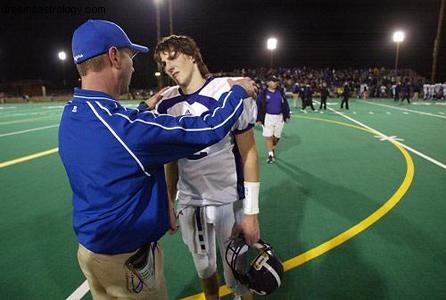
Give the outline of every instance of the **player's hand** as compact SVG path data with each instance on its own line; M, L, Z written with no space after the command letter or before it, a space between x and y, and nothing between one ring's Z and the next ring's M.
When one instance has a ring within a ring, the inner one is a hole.
M241 224L241 228L243 232L246 241L249 246L250 244L250 246L255 243L260 239L260 232L257 214L251 215L244 214Z
M165 87L159 91L151 97L149 99L145 100L146 105L147 105L150 110L155 108L156 105L162 98L161 94L169 87Z
M176 217L176 210L174 206L170 204L169 205L169 223L170 221L169 234L171 235L175 234L178 230L179 226L177 226Z
M248 95L249 96L255 99L257 97L258 91L259 89L257 85L253 80L248 77L246 77L236 80L228 79L228 82L231 87L234 85L239 85L245 90Z

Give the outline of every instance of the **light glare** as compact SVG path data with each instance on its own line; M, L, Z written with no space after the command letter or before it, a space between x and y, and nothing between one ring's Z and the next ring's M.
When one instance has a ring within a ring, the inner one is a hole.
M267 49L270 50L275 50L277 47L277 39L275 38L269 38L267 41Z
M59 53L58 51L58 56L59 60L64 61L66 60L67 56L65 52L66 51L60 51Z
M393 33L393 41L398 43L404 41L405 37L405 33L402 31L397 31Z

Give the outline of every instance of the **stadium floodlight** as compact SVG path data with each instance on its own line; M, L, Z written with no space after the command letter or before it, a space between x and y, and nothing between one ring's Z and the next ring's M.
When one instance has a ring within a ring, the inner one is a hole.
M396 48L395 67L395 75L397 75L398 65L399 55L399 51L400 43L404 41L405 37L405 33L402 31L395 31L393 34L393 40L396 44Z
M275 50L277 47L277 39L275 38L268 38L267 43L267 49L271 51Z
M273 53L274 51L277 47L277 39L272 37L267 39L267 48L270 52L270 68L274 67L273 66Z
M402 31L395 31L393 34L393 41L398 43L404 41L405 37L405 33Z
M59 60L64 61L67 59L67 55L65 51L60 51L59 50L58 55Z

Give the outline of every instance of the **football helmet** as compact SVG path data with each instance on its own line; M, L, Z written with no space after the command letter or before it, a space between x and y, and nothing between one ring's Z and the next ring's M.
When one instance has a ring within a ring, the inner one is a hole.
M250 247L247 245L245 240L242 236L237 238L230 239L227 245L225 258L233 273L235 278L241 283L245 285L253 292L259 295L267 295L271 293L279 287L280 287L284 270L280 259L275 255L271 246L261 239Z

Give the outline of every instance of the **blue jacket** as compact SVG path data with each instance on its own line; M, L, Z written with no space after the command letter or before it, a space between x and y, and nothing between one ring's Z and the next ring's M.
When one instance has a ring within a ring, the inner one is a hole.
M169 216L167 204L167 194L163 167L164 163L188 156L218 141L227 135L243 110L243 98L247 97L246 92L239 86L234 86L228 96L219 100L217 108L199 117L175 117L168 115L159 115L149 111L143 111L124 107L109 95L101 92L79 89L75 89L73 99L66 104L62 116L59 131L59 152L67 173L73 193L73 227L80 243L90 250L97 253L114 254L131 252L150 242L158 241L169 228Z

